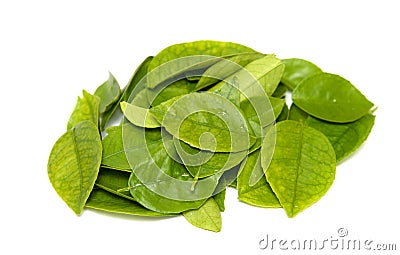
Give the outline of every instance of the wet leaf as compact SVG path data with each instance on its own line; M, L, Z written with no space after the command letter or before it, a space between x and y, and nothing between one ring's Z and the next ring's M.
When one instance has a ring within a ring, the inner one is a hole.
M180 97L169 100L150 110L154 116L169 133L192 146L199 149L220 152L236 152L246 150L254 143L255 139L251 136L247 122L237 107L228 100L213 93L205 92L203 93L193 93Z

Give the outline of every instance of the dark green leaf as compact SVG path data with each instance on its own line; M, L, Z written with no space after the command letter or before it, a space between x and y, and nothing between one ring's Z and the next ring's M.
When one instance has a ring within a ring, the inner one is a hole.
M121 91L120 92L120 87L117 81L111 73L109 73L109 79L97 88L94 94L100 98L100 112L101 114L109 110L110 110L114 103L118 101L120 97Z
M301 59L295 58L292 58L288 59L283 59L282 62L285 66L285 70L282 77L282 83L286 85L290 90L294 90L301 81L311 76L322 72L321 69L312 63L308 61Z
M293 102L300 108L312 116L328 121L341 123L355 121L368 113L373 105L367 98L348 81L337 75L325 73L320 73L303 80L296 88L293 92L292 97Z
M302 110L294 104L292 104L290 108L288 119L291 120L293 120L303 122L308 118L309 114L308 114Z
M90 196L86 203L85 207L103 211L130 215L141 216L157 217L168 216L172 216L172 214L164 214L156 212L149 210L142 206L138 203L121 197L113 194L101 189L94 189L90 195Z
M335 151L337 163L341 161L347 157L352 153L358 149L367 138L372 129L375 120L375 116L371 114L367 114L360 119L356 121L348 123L336 123L328 122L314 118L310 116L305 122L305 124L320 131L328 138L332 145Z
M112 105L111 109L103 113L101 117L101 131L103 131L110 120L112 116L114 116L119 108L119 103L122 101L128 101L128 98L129 100L131 94L139 82L147 73L148 65L152 59L153 57L149 56L151 57L146 58L136 70L130 80L128 84L123 90L122 94L118 100Z
M128 159L134 170L130 177L129 183L130 191L135 200L150 210L166 213L177 213L200 207L208 197L210 197L218 182L218 176L199 182L193 188L194 179L190 176L185 167L174 159L180 158L176 153L171 135L156 129L143 129L130 124L125 124L123 130L125 148Z

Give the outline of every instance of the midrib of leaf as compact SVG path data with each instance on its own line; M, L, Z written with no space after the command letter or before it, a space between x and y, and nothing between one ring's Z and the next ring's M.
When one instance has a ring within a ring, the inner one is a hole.
M80 188L79 205L83 204L82 203L82 199L83 185L83 174L81 166L81 161L79 153L77 147L76 137L75 132L76 132L76 128L75 127L72 129L73 133L73 143L74 149L76 156L78 167L79 172L80 176Z
M208 209L210 208L206 207L205 210L205 212L208 217L209 218L210 218L215 228L216 226L217 230L219 227L215 221L214 217L213 217L208 213Z
M298 180L300 170L300 166L302 154L303 142L304 132L304 128L303 124L301 124L302 126L300 136L300 140L299 149L297 155L296 164L297 162L296 170L296 174L294 186L294 194L291 205L291 214L293 215L294 204L296 200L297 196L297 192Z
M209 124L206 122L200 122L193 120L189 118L186 118L185 121L188 121L196 125L196 124L199 125L211 128L213 128L224 131L229 131L231 133L242 134L245 132L240 132L233 130L233 131L222 127L210 124ZM249 138L250 137L255 139L255 137L254 137L249 134Z

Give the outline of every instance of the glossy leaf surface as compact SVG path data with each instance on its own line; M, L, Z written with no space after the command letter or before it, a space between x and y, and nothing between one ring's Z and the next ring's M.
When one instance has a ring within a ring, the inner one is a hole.
M358 90L348 81L337 75L325 73L320 73L303 80L296 88L293 92L292 97L293 102L300 108L312 116L328 121L341 123L354 121L360 118L369 112L373 104Z
M282 77L282 83L286 85L290 90L294 90L301 81L309 77L322 72L322 71L319 67L312 63L306 60L297 58L292 58L288 59L283 59L282 62L285 66L285 70Z

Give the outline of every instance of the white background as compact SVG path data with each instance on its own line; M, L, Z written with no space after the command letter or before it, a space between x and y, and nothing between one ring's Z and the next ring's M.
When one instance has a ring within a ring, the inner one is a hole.
M322 252L281 251L276 247L272 250L260 250L257 243L268 234L270 238L285 239L324 239L337 237L337 230L342 227L348 230L348 238L373 240L377 243L397 243L398 252L400 248L400 233L399 204L400 186L398 109L399 81L399 8L395 1L195 1L41 1L16 1L0 1L0 98L1 109L0 254L7 254L137 254L145 252L151 254L214 254L218 252L256 254L341 254L342 251L326 249ZM92 92L108 77L109 70L124 87L132 73L145 57L156 54L170 44L207 39L238 42L265 53L275 53L279 58L296 57L308 59L328 72L339 74L351 81L372 101L378 106L376 124L367 142L353 157L338 166L336 179L331 189L320 201L293 219L287 218L283 210L251 207L238 201L234 190L229 190L223 220L223 229L219 234L198 229L187 223L183 217L155 220L134 217L116 216L87 210L78 218L56 194L47 178L47 159L53 144L65 131L68 118L82 89ZM394 252L379 252L364 251L357 254L399 254Z

